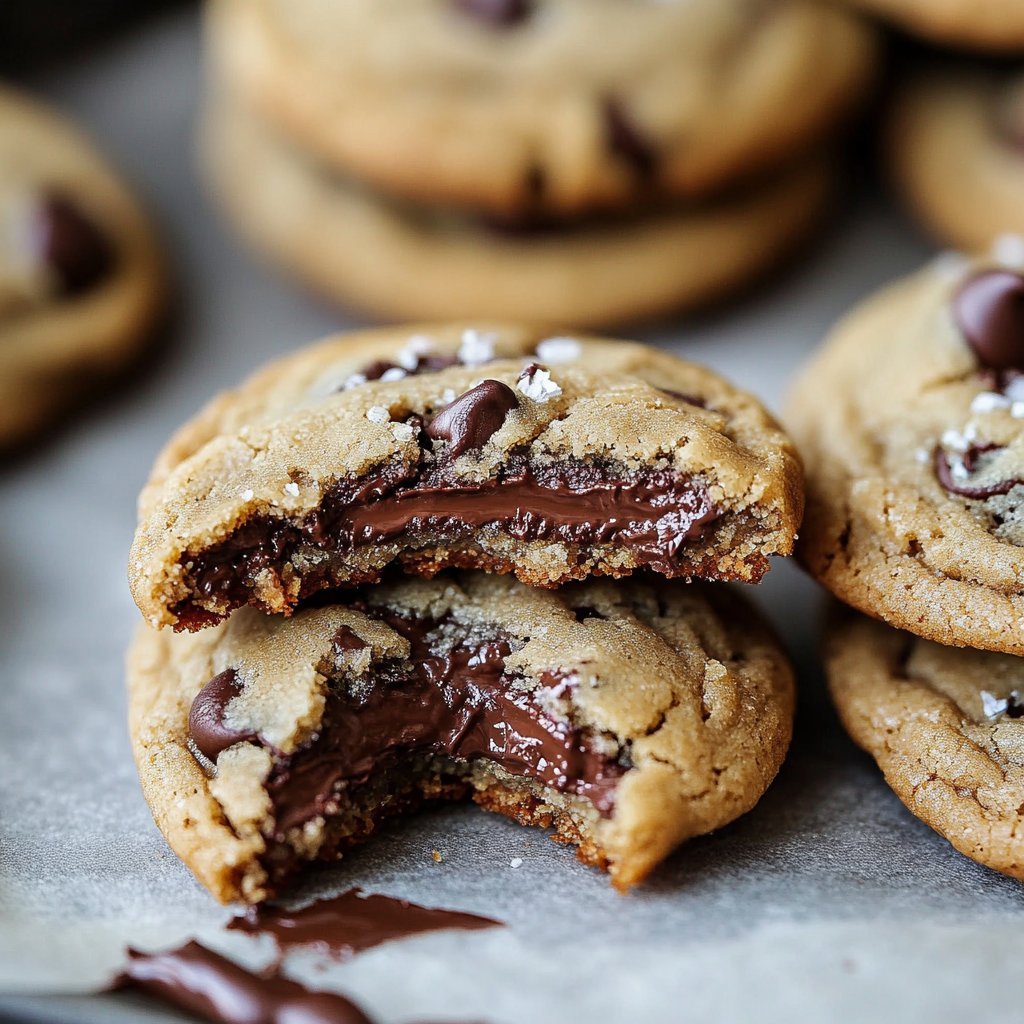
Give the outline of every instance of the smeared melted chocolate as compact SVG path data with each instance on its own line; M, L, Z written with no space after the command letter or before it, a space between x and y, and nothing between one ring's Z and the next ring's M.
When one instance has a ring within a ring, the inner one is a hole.
M542 692L519 690L503 668L510 647L504 639L461 644L442 653L433 622L368 608L411 642L408 662L378 670L388 678L371 678L354 693L330 692L317 737L308 747L289 757L278 759L265 785L275 809L276 838L281 842L288 830L319 816L333 814L345 793L368 782L381 771L423 755L444 756L460 763L484 758L514 776L533 779L557 791L585 796L605 816L614 807L614 790L624 770L614 759L596 750L594 737L569 723L555 719L541 709ZM554 673L544 678L549 697L557 696L576 681Z
M338 959L345 959L372 947L418 934L445 929L478 930L501 926L502 922L473 914L424 906L379 894L364 895L357 887L335 897L321 900L295 911L265 905L249 908L246 913L231 920L227 928L255 935L271 935L282 954L297 947L314 947L320 952Z
M973 486L955 479L947 456L941 447L937 447L934 454L934 465L936 476L944 489L959 496L974 500L982 500L1006 494L1024 481L1013 479L1004 480L983 486ZM962 457L963 465L970 474L977 468L977 461L980 455L997 449L1001 446L990 444L970 447Z
M383 360L376 360L357 372L368 381L378 380L390 370L401 370L405 376L415 376L428 373L439 372L452 366L459 365L459 361L456 356L439 354L416 355L415 362L410 366L402 366L396 363Z
M372 1024L371 1019L354 1003L340 994L314 991L277 973L262 976L252 973L194 940L177 949L149 954L128 949L129 962L111 987L115 989L133 988L142 990L170 1004L208 1020L225 1024Z
M512 454L496 476L480 482L452 477L449 464L422 456L417 466L390 465L372 476L343 480L326 493L319 509L308 514L301 524L265 517L251 519L220 544L185 556L187 584L200 596L175 608L179 629L200 627L249 602L257 575L269 568L277 572L298 553L327 552L340 558L362 546L377 545L404 537L444 543L472 537L481 529L495 529L522 540L555 540L584 546L613 543L629 551L636 563L671 577L685 574L676 558L682 547L720 514L701 483L670 470L647 470L625 474L607 465L568 461L536 469L521 452ZM300 600L337 583L328 565L306 566L302 572ZM201 601L216 606L216 614L204 611Z

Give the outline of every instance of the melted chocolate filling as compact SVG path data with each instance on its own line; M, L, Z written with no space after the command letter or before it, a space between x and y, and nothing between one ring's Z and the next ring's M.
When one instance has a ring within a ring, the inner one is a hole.
M363 895L357 887L335 897L319 900L295 911L264 905L251 907L242 915L234 917L227 927L247 934L272 936L280 954L296 948L312 947L336 959L347 959L369 948L417 934L446 929L479 930L502 926L502 922L474 914L424 906L379 894Z
M495 478L477 482L452 477L449 466L425 452L416 466L390 465L373 476L339 481L325 496L320 507L298 523L266 517L252 518L221 543L184 557L187 583L196 596L175 607L178 629L198 628L249 602L257 577L268 568L279 572L295 555L322 552L343 557L361 547L378 545L403 537L442 544L471 538L483 528L496 528L522 541L553 540L584 546L613 544L629 552L636 566L645 566L673 578L691 571L676 559L682 547L720 514L701 483L670 470L646 470L626 476L606 464L563 463L543 469L531 466L524 453L513 453ZM325 561L302 569L299 600L341 582L368 582L379 577L379 569L367 572L353 580L351 570L334 575Z
M370 781L375 775L417 756L436 755L464 763L484 758L514 776L533 779L557 791L587 797L603 816L612 813L614 790L625 769L613 759L595 749L593 734L547 715L538 701L543 692L518 690L503 668L510 649L505 639L461 645L439 654L433 635L437 623L369 610L410 641L409 662L381 667L385 685L372 678L349 694L333 690L328 696L319 732L309 747L276 762L265 785L275 808L276 840L283 841L287 831L318 816L336 812L341 795ZM551 672L544 678L546 694L554 698L576 681Z
M934 454L935 473L942 487L949 492L973 500L982 500L1006 494L1024 481L1013 479L1004 480L985 486L972 486L955 480L947 455L941 448L937 447ZM969 473L975 470L978 457L987 452L1000 449L998 445L989 444L970 447L961 460Z
M138 989L206 1020L228 1024L283 1024L287 1021L304 1024L372 1024L371 1019L354 1003L340 994L329 992L314 992L278 973L258 976L193 940L176 949L149 954L129 949L127 966L111 985L111 989Z

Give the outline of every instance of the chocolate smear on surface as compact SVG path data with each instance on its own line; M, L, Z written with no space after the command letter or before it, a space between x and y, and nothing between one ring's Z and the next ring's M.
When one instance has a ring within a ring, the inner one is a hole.
M1024 482L1016 479L1003 480L986 486L972 486L958 481L954 478L948 457L941 447L936 447L934 455L934 465L936 476L944 489L959 496L974 500L981 500L1006 494L1016 486ZM976 469L978 456L986 452L1000 449L998 445L973 446L964 453L962 459L965 469L970 473Z
M511 410L518 408L518 401L515 392L504 383L488 379L458 397L437 413L427 426L426 433L432 440L443 440L448 442L451 456L456 457L466 451L480 449L502 425Z
M129 949L127 966L111 985L112 990L137 989L206 1020L226 1024L373 1024L372 1020L354 1003L338 993L311 991L304 986L277 973L256 975L195 941L191 941L177 949L149 954Z
M363 895L360 889L353 888L335 897L319 900L296 911L265 905L249 908L245 914L235 917L228 925L229 929L256 935L271 934L282 954L298 947L315 947L317 951L337 959L347 959L365 950L385 943L428 932L448 929L477 930L503 926L501 921L469 913L425 907L408 901L379 894Z
M619 101L609 96L601 105L606 144L610 153L619 158L632 169L638 178L644 181L650 180L654 175L656 167L656 159L653 147Z
M455 8L462 13L492 27L505 28L517 25L529 17L533 9L533 0L453 0Z
M212 678L200 691L191 704L188 721L189 735L196 747L209 761L214 762L222 751L238 742L255 739L254 732L233 729L225 723L224 718L227 706L241 691L241 684L234 669L227 669Z
M86 291L109 273L114 261L113 248L104 234L71 200L59 193L49 193L42 198L33 216L29 242L38 261L56 273L62 295L74 295Z
M997 371L1015 369L1024 370L1024 277L1019 273L1004 269L980 271L969 278L960 286L953 299L953 314L957 324L982 366Z
M561 697L574 680L554 672L546 675L539 690L528 691L515 687L515 680L505 675L504 660L511 648L501 637L478 643L457 642L441 654L435 632L439 624L427 619L407 618L392 612L371 611L410 641L409 661L376 669L379 676L354 693L330 691L316 738L308 747L276 761L265 784L275 810L275 839L283 841L287 832L317 817L335 814L345 793L366 783L382 772L422 755L441 756L463 764L483 759L514 776L531 779L559 792L585 796L604 817L613 810L615 789L625 768L599 749L594 734L549 715L539 703L546 696Z

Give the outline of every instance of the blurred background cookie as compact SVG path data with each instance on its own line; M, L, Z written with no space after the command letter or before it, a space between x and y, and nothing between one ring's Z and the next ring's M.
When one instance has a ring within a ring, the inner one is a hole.
M113 171L80 133L55 113L18 92L0 86L0 450L49 423L70 400L91 390L99 379L125 366L139 351L160 307L164 279L153 234L137 203Z

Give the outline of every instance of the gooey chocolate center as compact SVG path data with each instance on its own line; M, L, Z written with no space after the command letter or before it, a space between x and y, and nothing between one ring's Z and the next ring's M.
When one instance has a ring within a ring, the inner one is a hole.
M510 643L501 637L481 642L450 643L441 639L445 624L366 609L410 641L408 661L384 663L346 690L339 688L329 691L320 727L311 743L291 756L276 754L266 787L274 809L276 841L284 841L286 832L317 817L337 813L346 797L387 770L400 768L415 757L436 756L467 764L483 758L514 776L532 779L558 792L584 796L605 817L614 807L614 789L626 768L598 748L598 736L546 712L544 703L568 694L576 684L575 677L554 671L543 675L541 688L526 692L504 671ZM210 681L193 702L204 710L200 720L209 723L214 692L229 700L238 692L225 684L223 673ZM352 651L365 646L352 631L343 626L333 641L337 649ZM204 736L191 733L192 742L202 751ZM238 740L260 738L238 732Z
M482 529L494 528L520 540L551 540L583 546L615 543L628 552L636 563L673 578L687 571L675 558L684 544L720 515L702 483L671 470L646 469L628 474L607 464L569 461L541 468L531 465L525 452L512 452L496 476L479 482L452 477L449 464L428 461L429 452L417 466L388 466L372 476L339 481L325 496L319 508L297 523L258 516L220 544L188 556L186 577L191 590L199 596L175 607L179 629L205 624L211 613L203 611L203 602L215 605L218 613L246 604L257 577L268 568L278 570L300 553L344 556L359 548L393 541L400 537L443 543L471 539ZM299 600L335 583L328 559L303 559Z

